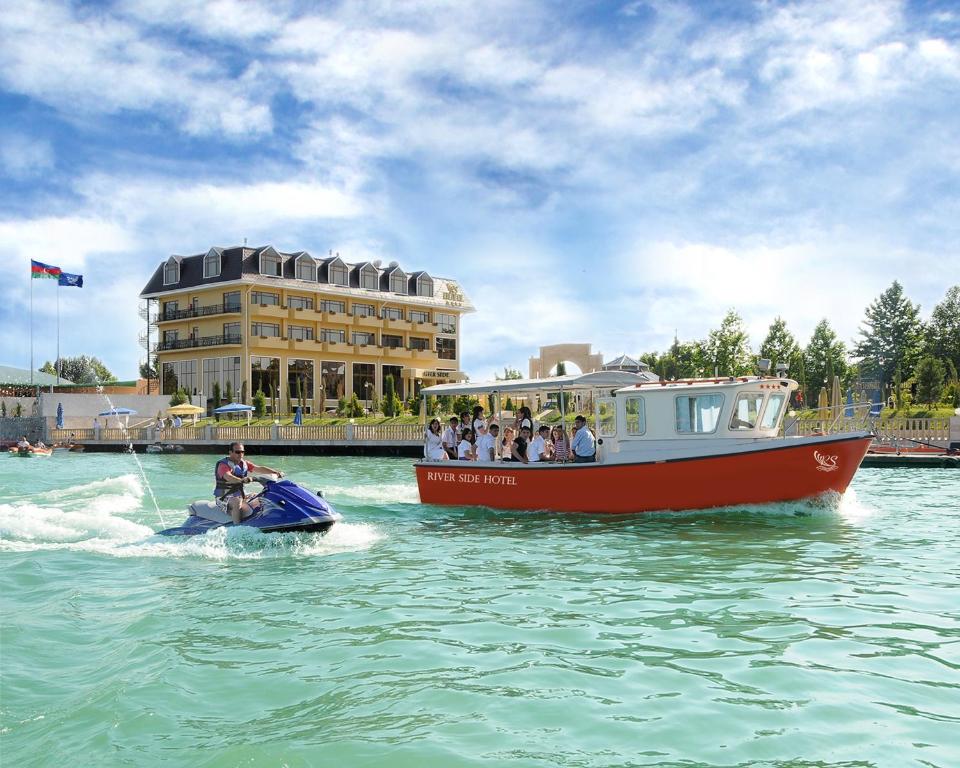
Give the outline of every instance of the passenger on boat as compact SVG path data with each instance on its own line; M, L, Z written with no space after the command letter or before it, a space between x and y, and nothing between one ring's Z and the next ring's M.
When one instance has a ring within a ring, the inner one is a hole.
M551 436L554 450L554 456L553 460L557 463L565 463L569 460L570 452L570 446L565 431L562 426L555 426L552 430Z
M513 460L512 451L512 447L514 440L514 430L510 427L505 427L503 438L497 442L499 442L499 452L501 461L508 462Z
M458 431L458 439L462 438L462 434L464 430L470 428L471 421L470 419L470 415L466 410L460 414L459 426Z
M512 454L512 460L516 462L528 463L528 446L531 435L531 430L525 427L520 430L518 437L514 440L511 448Z
M546 438L549 433L549 427L542 425L538 430L536 435L530 443L527 450L527 458L529 463L545 462L550 460L551 452L547 446L547 442Z
M440 430L440 421L435 418L431 420L425 433L424 458L433 462L450 459L444 448Z
M449 418L449 423L443 432L442 443L444 449L447 453L449 458L454 460L457 459L457 448L459 440L458 420L456 416Z
M259 466L245 460L245 446L238 441L230 444L228 456L219 460L215 466L215 486L214 495L220 503L224 503L235 524L239 524L243 518L253 513L260 505L259 499L246 503L243 485L252 481L252 473L266 473L284 477L283 473L265 466Z
M575 432L571 444L571 448L574 458L574 463L589 463L595 461L596 453L596 443L592 432L586 425L586 420L583 416L579 415L575 418Z
M461 439L458 448L458 460L477 461L476 449L474 442L474 436L472 431L468 426L462 430Z
M529 429L532 435L533 431L533 423L530 409L526 406L521 406L518 411L518 414L515 425L515 429L518 434L525 427Z
M473 416L471 424L475 434L480 435L486 433L487 425L484 416L484 408L480 405L478 405L473 408Z
M497 453L499 430L499 425L493 422L483 433L478 435L476 439L476 447L477 459L481 461L496 461L497 457Z

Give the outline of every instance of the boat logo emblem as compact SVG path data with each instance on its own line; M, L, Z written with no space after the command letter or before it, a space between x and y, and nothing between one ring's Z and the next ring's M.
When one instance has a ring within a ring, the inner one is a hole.
M816 451L813 452L814 457L818 464L817 470L824 472L831 472L838 469L837 463L838 457L837 455L823 455Z

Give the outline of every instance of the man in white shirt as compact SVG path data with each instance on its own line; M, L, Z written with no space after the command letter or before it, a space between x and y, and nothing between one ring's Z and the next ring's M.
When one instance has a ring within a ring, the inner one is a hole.
M477 452L478 461L497 461L497 446L499 442L499 425L493 423L482 434L478 435L476 444Z
M582 416L578 415L575 420L575 433L571 445L575 463L587 463L595 461L596 448L595 439L591 431L586 425L586 419Z
M457 417L451 417L448 424L443 433L442 440L443 448L451 459L457 460L457 450L459 441L457 431L458 421Z
M539 429L536 437L531 442L527 450L528 463L540 462L548 460L546 445L546 437L549 432L549 427L542 425Z

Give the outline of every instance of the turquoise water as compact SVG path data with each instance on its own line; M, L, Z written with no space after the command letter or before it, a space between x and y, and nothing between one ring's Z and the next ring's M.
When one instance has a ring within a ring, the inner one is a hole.
M362 766L960 766L960 471L862 469L844 499L743 510L613 518L506 513L420 506L409 460L360 458L273 458L266 461L327 496L346 517L329 535L265 535L239 530L179 541L153 536L152 531L181 522L183 501L208 494L213 456L140 456L162 513L162 521L130 455L70 454L43 460L0 459L0 761L4 765Z

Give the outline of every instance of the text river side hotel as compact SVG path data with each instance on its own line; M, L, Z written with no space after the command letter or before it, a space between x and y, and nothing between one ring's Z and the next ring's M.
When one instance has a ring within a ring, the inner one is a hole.
M382 395L385 378L391 375L401 399L417 394L421 386L465 379L459 369L461 316L475 310L455 281L421 272L406 273L395 262L384 268L377 262L347 263L336 254L320 260L305 252L283 253L269 247L211 248L206 254L170 257L159 266L141 293L141 298L159 303L157 318L156 358L163 394L173 394L178 388L210 398L216 381L224 398L228 382L236 400L245 392L247 403L259 389L269 396L275 390L281 410L288 394L295 404L302 390L308 412L335 408L339 399L352 393L366 403Z

